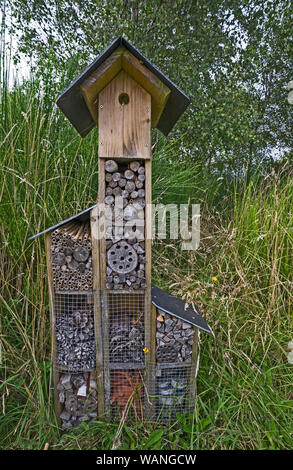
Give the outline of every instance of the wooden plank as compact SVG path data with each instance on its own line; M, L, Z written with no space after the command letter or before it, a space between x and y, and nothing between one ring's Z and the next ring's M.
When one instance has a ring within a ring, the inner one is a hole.
M99 157L115 159L129 157L144 159L150 158L151 152L151 95L122 70L99 94ZM129 99L128 104L120 104L119 97L123 94L128 95Z
M156 401L155 397L156 381L156 324L157 310L155 306L151 304L150 314L147 323L147 328L148 334L146 343L149 350L146 359L146 395L145 400L146 418L152 421L155 417L155 407ZM146 302L149 302L148 298L150 295L149 289L147 289L146 298L147 296Z
M152 127L156 127L157 124L160 118L170 94L170 89L164 84L144 65L132 54L128 51L126 49L122 56L122 68L139 84L151 95L151 104L152 108L151 115L151 121Z
M146 347L150 350L146 358L147 362L146 377L146 389L147 387L145 404L146 410L146 418L152 420L155 415L155 404L152 399L155 394L155 386L156 342L156 308L151 301L151 262L152 230L152 216L151 212L152 194L152 183L151 160L145 160L145 197L146 201L145 212L145 255L146 257L145 272L147 286L146 291L145 305L146 325Z
M92 262L93 280L94 314L95 335L96 355L96 375L98 398L98 415L101 416L104 412L104 399L103 376L103 351L102 328L102 318L100 304L100 274L99 251L99 232L98 207L95 207L91 212L90 217L92 245Z
M99 235L99 272L100 280L99 285L101 289L105 288L106 282L106 239L103 235L103 231L105 231L105 227L101 226L100 221L98 225ZM104 203L105 195L105 176L104 159L99 158L98 164L99 184L99 191L98 195L99 199L99 203ZM100 211L99 217L103 217L103 213L104 212Z
M109 365L110 370L114 370L119 369L117 370L123 369L121 370L126 370L141 369L139 370L145 369L145 364L139 363L115 363L111 362Z
M157 310L155 306L151 304L151 315L150 322L151 320L150 331L150 340L149 338L150 346L150 350L149 359L152 364L156 363L156 326Z
M145 253L146 259L145 272L147 285L147 289L151 290L151 258L152 236L152 183L152 166L151 160L145 160L145 200L146 204L145 209ZM151 293L150 295L150 303L151 301ZM151 308L151 303L148 307Z
M187 362L183 362L165 363L157 363L157 370L172 369L185 368L189 368L193 365L192 364L190 361L185 361Z
M45 235L46 258L48 281L49 302L50 314L51 341L51 359L53 366L53 376L54 398L54 405L57 421L60 426L61 424L60 416L61 410L61 405L59 399L59 394L57 388L58 383L60 375L58 371L56 371L56 366L55 362L57 347L56 343L55 328L55 322L54 299L53 279L52 264L51 241L51 231Z
M103 356L104 378L104 411L105 419L110 419L111 403L111 385L110 372L109 341L109 318L108 299L108 295L106 291L100 291L101 295L101 300L100 304L101 306L102 324L103 346Z

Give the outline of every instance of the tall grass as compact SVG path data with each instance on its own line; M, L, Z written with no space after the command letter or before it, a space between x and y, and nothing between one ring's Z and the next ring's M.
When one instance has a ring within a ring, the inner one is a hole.
M194 162L182 159L178 142L159 139L154 147L153 180L153 197L155 202L170 203L201 202L201 246L197 252L181 252L179 243L155 241L153 251L153 281L199 306L214 332L213 336L202 334L201 360L195 418L181 418L169 429L151 429L147 423L125 423L120 436L120 448L184 448L227 449L292 448L293 367L286 362L286 344L292 337L292 178L273 175L265 181L252 180L248 186L231 185L208 174ZM95 202L97 197L97 131L82 140L51 103L39 94L39 83L33 79L9 91L4 78L1 85L0 200L1 241L0 252L0 334L2 357L0 391L1 396L0 443L1 448L43 448L47 441L51 448L112 448L118 428L117 424L98 422L90 426L86 424L70 434L60 435L53 410L51 381L50 342L47 285L43 238L28 243L29 236Z

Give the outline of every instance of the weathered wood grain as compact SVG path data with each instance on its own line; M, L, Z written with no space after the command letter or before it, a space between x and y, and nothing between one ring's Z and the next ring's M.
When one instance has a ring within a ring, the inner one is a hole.
M150 158L151 150L151 95L122 70L99 94L99 157L115 159L129 157L144 159ZM129 103L124 105L120 104L119 97L123 93L129 95Z
M56 371L54 361L56 354L57 349L55 333L55 322L54 301L53 280L52 265L51 242L51 233L47 233L45 238L47 270L48 280L49 301L50 311L51 340L51 360L53 364L53 376L54 398L54 402L55 412L59 426L61 422L60 417L61 409L57 387L59 380L59 372Z
M94 311L95 336L96 352L96 376L98 396L98 413L100 417L104 412L104 400L103 377L103 351L102 328L102 318L100 304L101 304L100 297L100 273L99 248L98 207L95 207L91 212L90 218L91 224L92 248L92 259L93 281Z

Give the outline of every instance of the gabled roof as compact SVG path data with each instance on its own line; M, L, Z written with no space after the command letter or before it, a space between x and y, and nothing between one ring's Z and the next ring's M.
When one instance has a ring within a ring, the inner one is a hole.
M211 330L197 308L195 309L190 306L186 306L186 302L172 295L152 284L151 290L151 294L152 302L158 309L162 310L167 313L195 326L211 334Z
M159 120L156 126L160 131L167 135L190 103L189 99L179 87L178 87L168 78L139 51L129 42L121 36L119 36L68 86L57 100L57 104L82 137L86 136L96 125L83 97L80 86L119 46L123 46L130 52L140 61L170 89L170 94L165 107Z

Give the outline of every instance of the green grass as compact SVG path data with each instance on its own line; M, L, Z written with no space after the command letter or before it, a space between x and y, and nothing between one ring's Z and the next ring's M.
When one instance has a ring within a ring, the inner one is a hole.
M51 379L50 337L44 243L42 237L30 243L28 237L53 223L93 204L97 197L97 131L82 140L51 103L40 97L37 83L32 80L8 92L4 76L1 87L0 198L0 306L0 336L2 353L0 391L0 448L5 449L43 449L47 442L52 449L110 449L114 446L124 449L291 449L293 442L292 404L293 367L287 363L286 352L287 342L292 339L292 260L293 196L292 175L272 175L265 180L252 179L247 187L209 175L193 161L180 158L183 140L157 138L153 162L153 197L155 202L170 203L196 202L201 204L201 246L196 252L181 252L179 243L172 240L156 241L153 248L153 281L198 305L213 330L213 335L201 334L201 358L198 379L198 393L194 415L186 418L181 417L169 428L153 427L147 423L129 422L118 424L99 422L84 425L70 433L63 434L59 431L54 413Z

